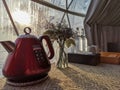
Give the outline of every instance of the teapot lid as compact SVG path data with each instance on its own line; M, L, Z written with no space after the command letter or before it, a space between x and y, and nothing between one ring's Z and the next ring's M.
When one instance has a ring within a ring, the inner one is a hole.
M25 35L20 35L19 38L38 38L36 36L32 35L30 35L31 31L31 28L29 27L25 27L24 30Z

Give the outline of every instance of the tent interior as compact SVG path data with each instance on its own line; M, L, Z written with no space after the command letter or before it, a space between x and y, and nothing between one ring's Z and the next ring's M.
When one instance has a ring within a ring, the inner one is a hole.
M120 20L119 18L120 14L119 13L120 11L119 6L120 8L119 0L111 1L113 0L92 0L92 1L87 14L86 16L85 23L86 33L89 45L90 44L94 44L98 46L101 50L102 51L112 51L112 50L116 52L119 52L120 51L119 46L120 38L119 40L120 27L119 29L120 22L119 24ZM113 46L111 49L112 44Z
M16 39L24 35L24 27L30 27L31 29L30 33L38 38L44 34L48 30L58 30L67 29L72 30L72 36L69 37L69 32L65 31L63 36L68 38L59 41L59 33L53 33L49 35L51 40L55 55L50 61L51 66L51 70L49 74L50 78L44 83L40 83L36 85L24 87L14 87L14 85L8 85L11 83L6 83L7 81L4 76L2 71L6 64L5 63L8 58L7 58L9 54L4 47L0 44L0 89L7 90L65 90L119 90L120 88L120 78L119 80L120 72L120 15L120 0L0 0L0 42L7 41L11 41L16 43ZM61 63L67 62L68 68L64 68L60 69L55 66L59 63L60 57L67 57L67 61L61 61ZM45 42L42 44L44 48L46 53L49 54L50 52L48 47ZM64 55L60 55L60 50L62 50L60 42L63 44L68 43L63 47L63 51ZM26 30L26 35L28 34ZM61 28L63 24L63 28Z

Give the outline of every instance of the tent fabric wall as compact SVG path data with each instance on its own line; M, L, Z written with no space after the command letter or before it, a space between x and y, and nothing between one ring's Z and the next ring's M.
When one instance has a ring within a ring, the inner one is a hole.
M120 35L120 0L92 0L89 7L84 21L84 25L88 41L88 45L93 45L93 44L98 46L101 50L102 51L107 51L107 43L112 42L118 43L119 42L120 44L120 37L119 39Z

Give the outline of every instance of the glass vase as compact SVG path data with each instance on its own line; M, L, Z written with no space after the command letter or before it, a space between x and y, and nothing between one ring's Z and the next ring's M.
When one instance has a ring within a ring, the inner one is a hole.
M68 57L64 49L64 46L63 46L59 48L59 56L57 64L58 69L59 68L67 68L68 66Z

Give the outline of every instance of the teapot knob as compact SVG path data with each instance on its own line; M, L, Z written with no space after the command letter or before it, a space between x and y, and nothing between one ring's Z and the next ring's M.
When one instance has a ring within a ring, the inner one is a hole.
M26 34L30 34L31 32L31 28L29 27L25 27L24 30L25 35Z

